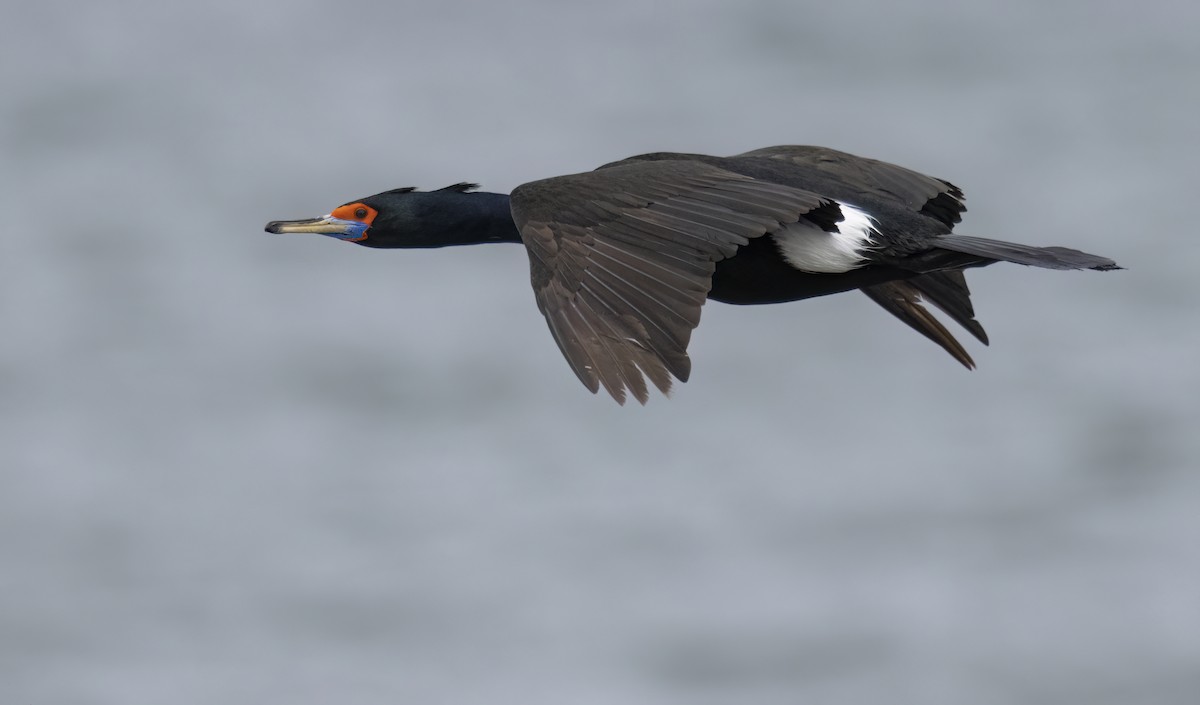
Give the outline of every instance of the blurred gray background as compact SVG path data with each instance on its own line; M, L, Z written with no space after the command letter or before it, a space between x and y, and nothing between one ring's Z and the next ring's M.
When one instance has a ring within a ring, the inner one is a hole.
M280 2L9 2L0 43L0 193L5 221L0 269L0 702L24 705L794 703L1194 703L1200 688L1200 333L1196 199L1200 102L1200 8L1183 2L988 1L862 2ZM367 250L319 237L264 235L266 220L312 216L384 188L476 181L495 191L651 150L727 154L779 143L820 144L896 162L959 183L970 197L962 232L1084 249L1116 258L1128 272L1062 273L999 265L970 275L979 314L994 339L972 374L857 294L755 309L710 305L693 340L694 378L643 409L588 395L561 358L533 302L524 251L513 245L412 252Z

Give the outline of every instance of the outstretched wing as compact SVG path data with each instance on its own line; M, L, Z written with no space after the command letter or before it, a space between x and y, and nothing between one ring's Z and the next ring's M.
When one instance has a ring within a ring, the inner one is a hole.
M939 221L950 228L961 221L961 214L966 210L963 192L950 182L925 175L887 162L866 158L827 148L811 146L776 146L753 150L736 156L777 159L821 173L855 191L890 199L914 211Z
M671 388L671 375L685 382L691 372L687 346L711 286L715 263L731 256L748 241L805 217L827 229L842 218L836 203L807 191L764 182L691 160L626 163L596 171L535 181L518 187L511 195L511 211L530 256L531 276L537 302L562 353L580 380L594 393L602 386L621 404L629 391L642 404L648 400L646 377L664 394Z

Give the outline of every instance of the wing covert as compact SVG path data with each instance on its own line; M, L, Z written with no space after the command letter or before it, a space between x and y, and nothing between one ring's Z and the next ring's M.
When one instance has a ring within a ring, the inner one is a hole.
M782 145L753 150L736 156L777 159L821 172L856 190L870 192L890 198L917 212L939 221L951 228L960 221L962 213L966 211L965 198L961 189L949 182L883 161L861 157L837 150L822 147Z

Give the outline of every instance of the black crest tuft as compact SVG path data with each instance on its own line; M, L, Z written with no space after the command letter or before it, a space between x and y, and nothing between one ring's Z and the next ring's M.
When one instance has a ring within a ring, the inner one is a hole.
M463 182L461 182L439 189L439 191L449 191L463 193L471 191L479 188L479 184Z

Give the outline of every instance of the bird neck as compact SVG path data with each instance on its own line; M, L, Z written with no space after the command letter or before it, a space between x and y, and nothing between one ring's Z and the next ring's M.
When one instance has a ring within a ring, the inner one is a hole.
M437 198L427 205L431 211L425 221L430 230L427 234L430 246L438 247L503 242L521 243L520 235L512 218L509 195L505 194L482 192L452 193L444 192L430 192Z
M445 203L448 230L446 234L454 241L447 243L458 245L500 242L521 243L521 237L513 220L510 208L510 197L506 194L483 192L469 192L471 193L448 194Z

